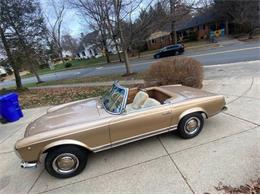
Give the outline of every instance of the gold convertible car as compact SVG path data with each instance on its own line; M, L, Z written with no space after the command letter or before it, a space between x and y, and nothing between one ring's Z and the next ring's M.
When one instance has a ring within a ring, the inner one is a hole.
M180 85L171 85L156 87L151 87L142 89L122 87L116 81L103 97L99 97L82 100L61 105L50 108L47 113L34 121L27 126L23 139L17 141L15 148L17 155L22 159L21 166L25 168L28 167L35 167L40 160L41 155L46 153L45 162L45 167L49 174L55 177L62 178L66 178L74 176L82 172L86 165L88 152L98 152L149 137L171 131L177 130L180 136L185 139L193 138L199 134L203 127L204 119L212 116L226 109L224 97L201 90Z

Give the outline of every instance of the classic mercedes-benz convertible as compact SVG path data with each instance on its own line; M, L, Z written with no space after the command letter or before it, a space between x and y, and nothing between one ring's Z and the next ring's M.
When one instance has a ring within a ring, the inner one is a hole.
M224 96L214 94L201 90L180 85L171 85L156 87L151 87L142 89L122 87L116 81L112 87L106 94L101 97L87 99L52 107L45 114L28 125L23 139L17 141L15 148L17 155L22 159L21 166L25 168L28 167L35 167L40 160L41 155L46 153L45 162L45 167L49 174L55 177L62 178L66 178L74 176L82 172L86 165L88 152L97 152L115 147L149 137L171 131L177 130L180 136L185 139L192 138L198 135L202 130L205 118L210 117L226 109Z

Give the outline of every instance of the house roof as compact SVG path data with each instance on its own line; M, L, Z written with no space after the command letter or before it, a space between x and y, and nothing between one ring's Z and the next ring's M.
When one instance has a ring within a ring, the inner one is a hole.
M222 18L218 13L212 10L210 10L206 12L197 16L195 16L189 20L182 22L176 25L176 30L179 31L191 28L197 26L205 24L216 21L221 20Z
M86 44L92 43L97 41L98 36L99 32L100 31L96 30L87 34L83 37L83 42Z
M185 20L180 21L176 23L176 31L180 31L184 30L201 25L209 23L214 21L218 21L223 19L216 11L212 10L207 10L209 11L205 12L202 14L192 17L191 19ZM171 24L167 23L163 29L162 31L158 31L151 34L149 38L147 40L155 39L165 35L167 35L171 33Z
M171 34L169 33L171 32L163 31L159 31L152 33L147 40L150 40L158 38L163 36Z
M100 31L96 30L94 31L89 33L83 36L83 37L80 42L79 49L78 47L78 52L79 52L85 49L86 46L91 45L91 48L95 42L96 43L97 43L99 32Z

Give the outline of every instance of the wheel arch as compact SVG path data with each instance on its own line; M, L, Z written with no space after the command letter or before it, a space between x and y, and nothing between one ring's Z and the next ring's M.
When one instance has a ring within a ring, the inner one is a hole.
M61 140L53 142L52 142L48 144L42 149L40 154L47 153L51 150L58 147L67 145L71 145L79 147L85 149L89 152L91 152L92 151L90 147L85 144L81 142L76 140L67 139L65 140Z
M194 107L196 108L193 108L186 110L180 114L179 119L180 122L182 118L190 114L195 113L201 113L203 116L203 118L208 118L208 114L203 108L199 107Z

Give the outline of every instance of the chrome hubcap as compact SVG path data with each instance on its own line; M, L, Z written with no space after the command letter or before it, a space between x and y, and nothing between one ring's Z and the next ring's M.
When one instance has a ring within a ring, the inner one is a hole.
M186 133L192 135L190 134L194 134L200 127L200 120L196 117L192 117L186 121L184 129Z
M56 172L61 173L61 174L74 172L77 169L79 165L79 161L77 157L73 154L69 153L64 153L59 155L54 159L54 160L52 164L53 168Z

